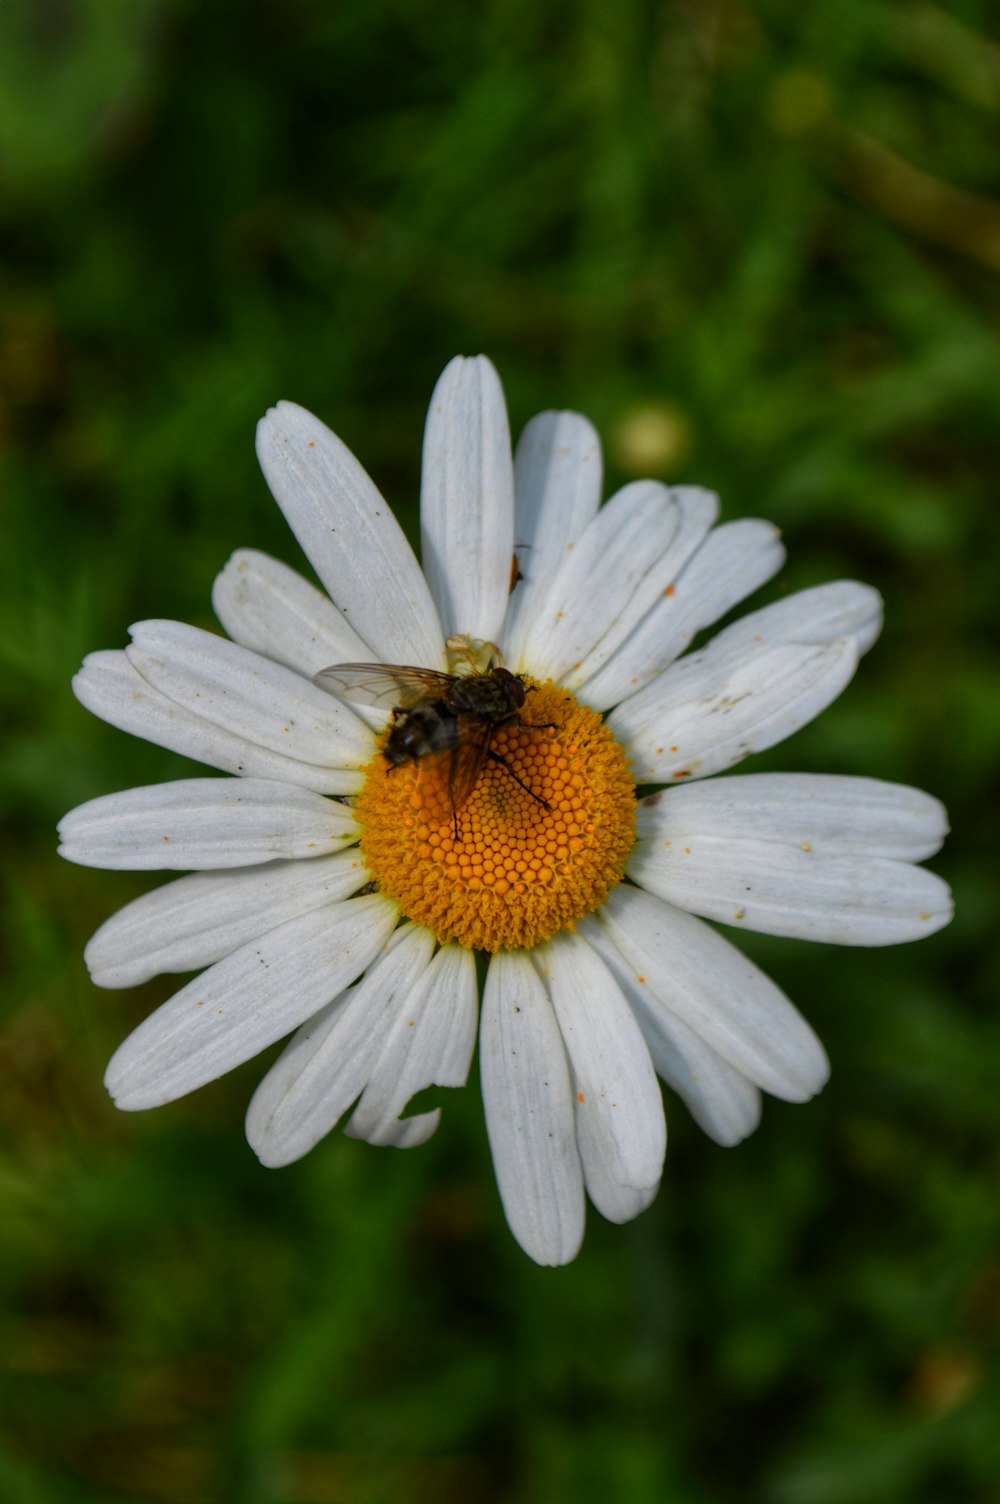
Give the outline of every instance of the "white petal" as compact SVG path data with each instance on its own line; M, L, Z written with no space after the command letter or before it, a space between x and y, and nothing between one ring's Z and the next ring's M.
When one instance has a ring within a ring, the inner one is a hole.
M500 953L490 959L480 1027L480 1059L486 1124L501 1198L511 1231L524 1250L539 1264L558 1265L570 1262L578 1251L584 1231L583 1178L576 1141L570 1074L560 1031L548 996L527 955L518 952Z
M85 960L96 985L117 988L136 986L158 973L191 971L210 965L245 943L292 918L346 898L367 882L369 875L355 849L311 861L277 862L241 869L196 873L176 879L128 904L102 925L85 948Z
M669 507L675 524L664 549L658 553L658 539L649 535L640 546L647 565L645 576L629 597L613 627L584 659L567 672L562 681L595 708L605 709L636 690L637 679L632 673L635 636L653 614L660 616L676 594L678 577L683 578L687 562L695 555L717 514L718 500L714 494L693 486L669 489ZM662 633L658 651L662 651Z
M443 635L430 592L415 557L390 508L351 452L323 423L294 403L281 402L262 419L257 430L257 455L270 488L303 549L335 604L380 661L413 663L432 668L445 668Z
M651 995L651 1006L663 1007L678 1017L742 1074L768 1092L790 1101L806 1100L822 1087L828 1075L827 1057L813 1031L780 990L740 952L702 922L648 894L623 884L614 890L596 915L617 948Z
M623 1224L633 1219L647 1209L655 1198L659 1188L659 1182L646 1187L623 1186L617 1179L612 1157L610 1140L601 1131L594 1118L586 1115L577 1110L577 1131L579 1151L585 1168L585 1187L590 1200L603 1217L616 1224Z
M563 558L571 551L599 507L602 482L602 460L599 436L586 418L574 412L544 412L531 419L520 436L514 456L515 517L514 530L514 552L518 560L519 578L511 593L500 643L509 666L525 670L524 646L536 613Z
M608 722L627 745L640 781L663 782L682 777L703 778L783 739L815 716L840 693L853 674L859 653L871 646L881 623L881 602L876 591L855 582L843 581L801 592L754 613L728 627L701 650L673 666L619 706Z
M857 667L857 649L849 638L824 646L748 644L721 658L712 657L710 648L678 663L645 691L620 705L607 720L631 761L636 783L664 783L683 778L705 778L779 742L813 719L841 693Z
M270 659L219 636L179 622L147 621L131 626L132 643L125 655L146 681L186 709L270 752L289 755L298 761L327 770L331 777L342 770L345 776L331 792L344 793L357 790L359 772L371 758L374 744L370 730L344 705L309 680Z
M671 582L658 601L606 665L586 683L585 698L593 707L605 709L654 680L682 653L697 632L710 625L775 574L786 557L778 532L769 522L744 518L708 531L718 505L715 495L690 486L672 491L686 521L675 543L677 558L671 560Z
M236 551L215 581L212 594L213 607L222 626L233 640L311 679L320 670L339 662L371 660L375 655L326 596L288 566L253 549Z
M137 1110L157 1106L184 1095L251 1058L317 1012L366 968L388 939L399 915L391 901L372 894L296 918L236 951L191 982L139 1026L113 1055L104 1082L119 1108Z
M874 946L899 943L928 936L948 923L953 913L949 888L937 875L909 864L873 856L833 855L767 840L711 835L686 835L680 842L656 840L637 841L626 866L630 878L668 902L707 918L752 930L837 944Z
M473 953L454 944L441 949L407 998L403 998L386 1032L381 1035L381 1052L359 1104L344 1132L377 1145L408 1147L424 1142L436 1130L440 1117L440 1108L402 1118L408 1100L429 1086L458 1087L466 1083L475 1043L478 1007L478 991Z
M502 388L493 364L484 356L470 358L456 357L446 366L432 394L424 436L421 497L421 542L423 566L446 635L464 633L493 642L498 638L508 599L514 540L513 513L513 477L509 426Z
M669 580L660 567L680 522L667 487L652 481L637 481L621 489L598 512L556 572L540 602L525 643L523 659L537 677L550 676L572 687L591 653L595 662L609 656L632 629L634 609L647 611Z
M585 941L566 930L534 953L552 1000L572 1071L578 1143L588 1192L601 1213L617 1221L630 1202L640 1211L650 1198L618 1197L616 1191L650 1192L660 1183L666 1144L666 1129L661 1095L647 1047L638 1024L608 967Z
M649 683L647 689L633 694L621 708L623 720L636 725L651 717L661 691L670 684L698 677L704 667L714 669L727 663L750 659L756 647L826 646L847 638L853 643L859 657L871 647L882 625L882 601L873 588L853 581L839 581L803 590L741 618L713 638L704 648ZM766 524L752 524L761 529Z
M624 577L613 570L613 561L608 560L600 572L605 575L602 592L612 596L622 583L625 589L619 594L619 612L582 659L567 670L561 682L575 692L598 673L629 637L634 629L663 596L673 577L675 549L681 524L681 513L668 489L649 481L636 483L636 487L645 487L651 498L655 495L661 506L658 524L645 528L640 547ZM595 576L593 586L596 591L599 579Z
M124 651L110 650L91 653L72 682L75 695L86 708L117 728L228 773L257 778L271 779L324 793L357 790L363 783L362 774L312 766L285 754L269 751L181 706L150 685L129 662Z
M948 829L946 812L939 800L915 788L868 778L832 775L770 773L741 775L667 789L640 802L637 813L637 834L640 839L682 842L684 837L697 835L767 840L822 854L866 854L911 862L921 861L939 850Z
M752 642L814 644L826 644L841 638L852 638L860 656L869 650L882 628L883 608L881 597L873 587L854 581L845 580L831 582L799 591L743 617L719 633L710 644L713 653L720 654Z
M657 1073L680 1096L698 1125L716 1142L728 1148L743 1140L759 1125L761 1104L760 1091L676 1016L657 1002L611 941L606 929L590 916L579 925L579 933L598 950L612 972L641 1027Z
M387 1032L420 981L435 949L432 935L421 927L407 925L397 930L356 986L343 993L303 1025L262 1080L249 1105L246 1120L246 1137L263 1163L272 1167L287 1164L307 1154L332 1128L362 1092L376 1064Z
M357 839L359 832L348 807L286 784L255 779L193 779L127 790L95 799L66 814L59 825L61 856L84 865L125 870L224 868L257 864L277 859L324 856Z

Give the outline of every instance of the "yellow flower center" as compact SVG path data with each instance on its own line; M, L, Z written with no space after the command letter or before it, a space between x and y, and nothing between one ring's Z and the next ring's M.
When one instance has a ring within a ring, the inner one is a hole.
M439 941L490 951L529 947L547 939L601 904L620 879L635 836L634 786L622 751L598 714L555 685L527 682L528 693L521 711L522 721L497 728L474 789L455 815L448 792L452 752L447 750L390 767L381 750L390 728L384 733L354 811L362 828L360 850L379 891L397 900L405 917L430 929Z

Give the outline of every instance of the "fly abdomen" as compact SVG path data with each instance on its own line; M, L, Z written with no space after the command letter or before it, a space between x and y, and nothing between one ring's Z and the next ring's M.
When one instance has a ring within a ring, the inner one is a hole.
M392 729L383 749L386 760L393 766L454 747L460 741L460 728L457 716L444 701L436 700L416 706L402 714Z

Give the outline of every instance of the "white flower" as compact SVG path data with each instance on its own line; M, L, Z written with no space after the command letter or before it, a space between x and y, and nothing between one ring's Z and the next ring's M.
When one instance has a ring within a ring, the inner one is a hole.
M282 402L259 424L258 453L270 487L328 595L266 555L237 552L216 581L214 605L229 639L170 621L135 625L128 649L91 654L74 683L80 701L111 723L236 777L182 780L95 799L62 820L62 855L93 867L189 870L112 917L89 942L86 960L99 986L129 987L159 972L204 970L130 1035L109 1064L107 1086L122 1109L146 1108L178 1098L292 1033L249 1105L246 1134L264 1164L281 1165L304 1155L352 1106L346 1132L379 1144L416 1145L435 1131L440 1112L400 1115L418 1090L465 1083L480 1013L472 945L491 952L481 1012L480 1054L486 1118L501 1196L513 1235L540 1264L572 1260L583 1236L584 1191L607 1218L625 1222L652 1201L661 1176L666 1130L656 1070L718 1143L735 1144L757 1125L761 1091L803 1102L825 1083L828 1062L814 1033L774 984L704 921L837 943L883 945L930 935L951 917L946 885L916 864L938 849L947 827L940 803L915 789L858 778L766 773L701 782L795 732L841 693L881 626L878 594L852 581L805 590L748 615L684 658L690 640L772 576L785 556L775 528L759 520L716 525L717 498L698 487L631 483L600 508L601 460L597 435L579 414L543 413L527 424L512 464L503 394L491 363L482 357L451 362L435 389L426 426L421 504L423 572L386 503L344 444L302 408ZM502 728L459 822L440 800L442 756L406 762L387 779L376 741L386 718L333 697L312 676L342 661L454 667L445 642L454 635L495 644L529 690L521 724ZM632 784L662 786L635 809Z

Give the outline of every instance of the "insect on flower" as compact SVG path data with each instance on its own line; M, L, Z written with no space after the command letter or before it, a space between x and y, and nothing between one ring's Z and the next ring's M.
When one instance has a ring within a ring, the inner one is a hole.
M538 804L548 810L548 802L533 791L490 744L499 728L517 723L532 729L548 729L551 723L542 726L522 721L520 713L529 689L523 678L502 667L499 650L492 644L455 638L449 644L451 653L469 664L465 673L448 673L414 666L349 662L328 667L315 675L315 682L357 704L391 708L393 721L382 751L389 766L387 773L408 761L447 757L447 794L458 838L458 812L474 790L487 759L494 761Z

